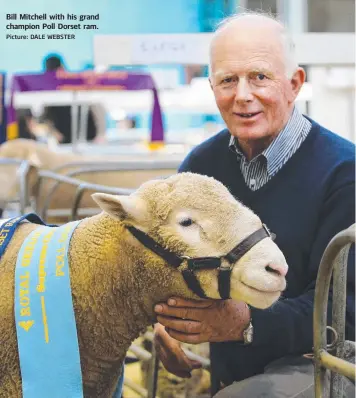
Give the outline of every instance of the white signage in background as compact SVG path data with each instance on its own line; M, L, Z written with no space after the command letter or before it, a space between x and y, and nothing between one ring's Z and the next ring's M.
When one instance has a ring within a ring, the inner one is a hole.
M167 61L176 62L180 61L182 57L187 50L187 44L183 42L167 39L166 41L164 38L158 39L143 39L133 41L132 58L134 63L150 64L151 63L166 63Z
M181 34L177 35L172 34L170 35L138 35L132 37L132 50L131 55L133 64L154 64L171 63L184 64L199 63L199 54L201 54L204 59L205 57L205 53L208 49L206 41L204 42L197 37L194 38L190 35Z
M190 64L207 65L209 61L209 45L212 37L211 33L185 34L153 34L143 35L139 34L131 35L94 35L94 59L95 65L145 65L161 63L180 64ZM355 57L355 33L308 33L306 34L298 34L293 37L296 45L296 56L299 63L306 65L342 65L354 65ZM315 51L326 47L328 51Z

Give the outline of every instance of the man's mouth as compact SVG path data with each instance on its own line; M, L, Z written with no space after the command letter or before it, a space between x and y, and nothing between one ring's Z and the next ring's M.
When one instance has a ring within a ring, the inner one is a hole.
M238 113L236 112L234 113L240 117L246 118L247 119L252 118L260 113L262 112L245 113L245 112L243 113L238 112L240 113Z

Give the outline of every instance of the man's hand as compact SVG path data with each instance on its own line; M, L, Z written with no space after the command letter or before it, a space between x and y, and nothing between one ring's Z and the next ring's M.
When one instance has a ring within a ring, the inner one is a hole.
M176 340L187 343L196 344L206 342L213 342L236 341L243 340L243 332L249 324L250 318L250 311L247 305L243 302L238 302L231 300L187 300L174 297L168 300L168 304L162 303L156 305L155 310L157 317L157 321L164 326L168 334Z
M174 374L179 377L186 378L191 378L191 371L194 369L201 368L201 363L197 361L190 360L185 354L181 348L179 342L169 336L162 325L156 323L154 330L154 343L158 356L162 362L164 366L169 372Z

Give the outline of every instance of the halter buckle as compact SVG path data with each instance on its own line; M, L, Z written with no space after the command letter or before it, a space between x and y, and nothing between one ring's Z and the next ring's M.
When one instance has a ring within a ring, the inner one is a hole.
M231 263L227 261L227 265L223 265L223 262L221 262L220 267L219 265L218 271L227 271L232 270L235 264Z
M276 234L272 233L269 229L266 224L263 223L262 226L263 228L271 239L274 241L276 238Z

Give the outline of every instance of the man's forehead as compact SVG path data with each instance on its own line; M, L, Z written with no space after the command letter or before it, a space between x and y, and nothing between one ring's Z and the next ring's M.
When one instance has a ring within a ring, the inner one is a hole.
M277 73L275 71L284 69L285 65L285 58L283 49L280 42L275 44L271 42L266 42L263 38L256 40L252 38L244 40L242 37L237 38L231 38L227 41L214 44L210 55L212 71L214 75L221 71L225 74L229 70L233 73L243 73L256 71L261 72Z
M260 26L256 24L243 23L243 21L237 21L237 23L232 24L223 28L220 32L216 32L212 40L210 50L212 57L226 52L233 53L238 53L242 57L246 57L250 54L262 52L265 56L272 51L275 53L283 52L283 43L281 30L274 25L264 24Z
M282 52L283 48L282 37L272 33L273 32L266 32L255 30L248 32L230 32L233 34L221 34L221 36L214 38L211 44L211 53L219 55L226 52L233 53L237 53L242 57L247 57L250 55L254 56L260 53L264 55L264 56L271 53L271 51L278 52Z

